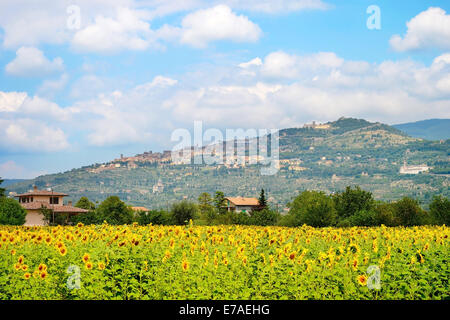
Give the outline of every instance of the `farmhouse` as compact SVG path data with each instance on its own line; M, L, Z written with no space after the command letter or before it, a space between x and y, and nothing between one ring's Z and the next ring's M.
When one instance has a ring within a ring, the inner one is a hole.
M259 206L259 201L257 198L235 197L225 197L228 211L245 212L247 213L254 209L257 209L260 205Z
M45 224L44 217L40 210L43 207L53 210L53 214L64 214L75 215L88 212L88 210L73 207L70 200L66 206L63 202L63 197L67 196L67 194L51 191L53 190L38 190L36 186L34 186L33 190L23 194L19 194L14 197L18 198L19 202L27 212L25 226L41 226Z

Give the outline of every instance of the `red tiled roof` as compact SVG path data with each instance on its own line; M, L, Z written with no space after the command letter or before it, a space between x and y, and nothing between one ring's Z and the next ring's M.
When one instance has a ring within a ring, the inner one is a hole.
M27 196L67 196L67 194L63 193L56 192L52 191L44 190L33 190L31 191L23 194L19 194L14 197Z
M141 211L146 212L150 211L148 209L144 207L139 207L139 206L137 207L131 207L133 211Z
M86 213L90 211L88 210L79 208L67 205L54 205L46 203L38 202L33 202L29 203L21 203L22 207L27 210L36 210L41 209L42 205L49 209L51 209L56 213Z
M256 198L235 197L226 197L225 199L229 200L229 201L235 205L244 206L259 206L259 200Z

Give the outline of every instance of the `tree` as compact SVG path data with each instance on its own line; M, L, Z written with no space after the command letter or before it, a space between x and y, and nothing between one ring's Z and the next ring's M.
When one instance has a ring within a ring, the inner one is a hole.
M201 219L203 219L207 224L211 224L216 217L216 213L212 204L213 199L211 197L209 193L203 192L205 193L200 194L199 198L198 199L198 207Z
M40 211L44 218L45 224L50 226L65 225L69 225L70 223L70 217L68 213L57 213L55 214L54 210L48 208L43 205L41 205Z
M252 210L250 213L250 224L255 225L264 226L275 225L277 222L279 218L279 214L277 212L266 207L260 210Z
M177 203L173 204L171 212L175 223L179 225L184 225L188 223L191 219L193 220L196 216L197 211L198 209L195 203L185 200L182 201Z
M19 203L19 202L14 199L4 197L0 197L0 224L7 225L23 225L26 220L26 211Z
M121 224L130 224L133 220L133 213L132 209L128 206L116 196L110 196L101 203L95 211L100 221L105 221L110 224L116 225Z
M147 212L143 211L138 211L136 218L136 221L141 225L147 225L151 223L151 224L156 225L167 225L174 224L174 222L170 213L164 210L152 210Z
M225 214L227 211L226 204L226 200L223 192L221 191L216 191L214 198L214 205L216 209L219 214Z
M412 226L424 224L423 223L426 217L425 218L425 213L421 208L417 200L412 199L408 197L405 197L400 200L394 203L393 202L394 213L399 222L403 226Z
M430 209L430 213L433 219L433 222L439 224L444 224L448 226L450 225L450 201L448 198L440 196L435 196L430 204L429 209Z
M95 210L95 204L88 199L88 198L84 196L82 197L81 197L75 205L75 207L91 211Z
M350 217L354 215L359 211L370 211L374 206L375 202L373 198L372 193L361 189L357 185L354 189L347 185L345 191L338 193L334 194L333 198L335 205L336 212L340 219L344 219Z
M0 188L0 198L5 196L5 190L4 188ZM0 177L0 185L2 184L4 180L3 181Z
M265 195L264 189L261 189L260 195L258 201L259 201L259 205L261 210L267 208L267 201Z
M305 224L315 227L325 227L334 225L336 221L336 211L334 207L333 199L323 192L313 191L304 191L294 199L292 203L289 204L290 209L289 214L294 216L294 224L297 226Z

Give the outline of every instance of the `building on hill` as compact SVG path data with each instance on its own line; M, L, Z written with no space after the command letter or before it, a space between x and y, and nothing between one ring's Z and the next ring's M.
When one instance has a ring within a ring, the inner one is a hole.
M404 161L404 163L402 167L400 168L399 173L402 174L418 174L422 172L427 172L431 168L426 165L409 165L409 167L406 163L406 161Z
M135 212L149 212L150 210L145 207L139 206L134 206L130 208Z
M226 197L226 203L228 212L229 211L243 212L247 213L254 209L256 209L260 207L259 201L257 198L235 197Z
M53 210L54 214L66 213L70 215L76 215L89 212L87 210L71 206L73 205L70 200L66 206L63 202L63 197L67 196L67 194L51 191L53 190L38 190L36 186L33 189L26 193L15 195L18 199L23 208L27 211L25 226L41 226L45 225L44 217L40 209L43 207Z

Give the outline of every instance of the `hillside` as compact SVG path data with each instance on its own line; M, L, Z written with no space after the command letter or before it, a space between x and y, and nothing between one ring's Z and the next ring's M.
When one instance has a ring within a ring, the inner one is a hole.
M433 140L450 139L450 119L430 119L416 122L408 123L394 125L392 126L404 132L410 136L424 139Z
M377 199L394 200L406 195L418 198L427 203L435 193L449 196L449 178L445 175L438 175L425 172L418 174L399 174L400 168L405 161L410 165L426 165L432 168L444 168L449 167L450 140L440 142L413 138L393 127L379 123L373 123L360 119L342 118L336 121L314 126L284 129L280 131L280 169L276 175L263 177L260 173L260 165L239 166L235 165L176 165L167 160L163 154L149 152L133 157L117 159L105 164L98 164L73 170L63 173L42 176L35 179L18 183L7 187L8 191L21 192L28 190L34 184L41 188L51 187L55 190L68 193L74 201L83 196L87 196L94 201L100 201L111 195L117 195L128 203L153 208L167 207L173 202L184 198L195 200L201 192L224 191L227 195L256 196L262 187L267 191L271 204L281 209L300 191L306 189L318 189L329 193L341 190L346 186L356 184L373 192Z

